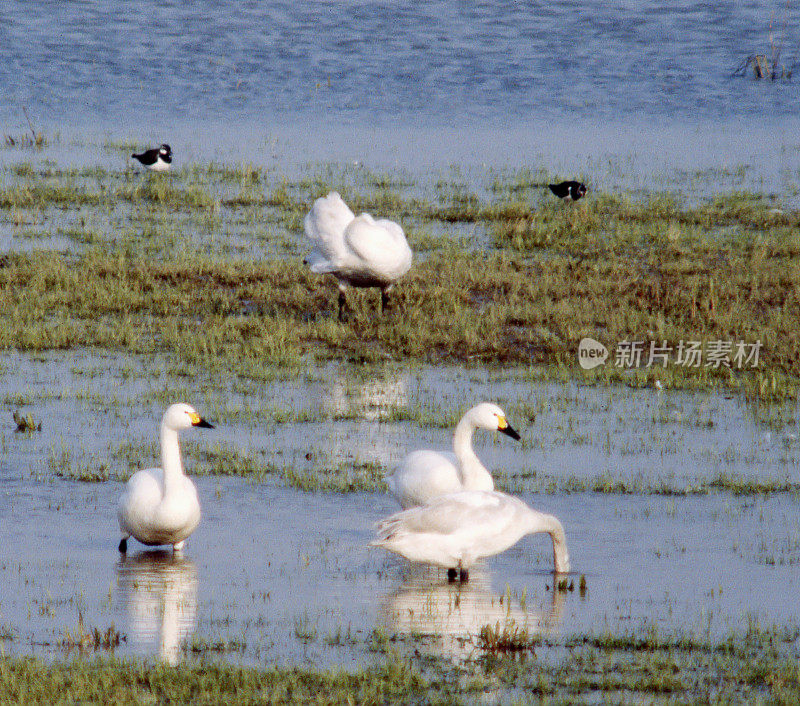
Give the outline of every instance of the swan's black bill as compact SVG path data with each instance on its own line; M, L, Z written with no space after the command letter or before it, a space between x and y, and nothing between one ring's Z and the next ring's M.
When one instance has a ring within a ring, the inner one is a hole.
M509 436L515 440L521 440L521 438L517 431L507 424L504 428L498 429L503 433Z
M213 429L215 427L214 426L201 417L198 422L194 423L193 424L194 427L205 428Z

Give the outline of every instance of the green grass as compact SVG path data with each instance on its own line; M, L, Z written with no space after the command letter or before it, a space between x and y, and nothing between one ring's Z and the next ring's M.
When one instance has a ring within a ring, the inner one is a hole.
M259 703L379 704L424 698L429 685L418 671L401 662L388 662L384 665L352 673L336 670L327 672L298 668L257 670L210 663L202 666L172 668L167 666L109 660L77 661L47 666L37 660L0 658L0 701L19 703L107 703L110 699L119 704L136 704L145 702L250 704Z
M685 633L665 634L651 624L629 632L593 632L570 636L561 640L533 639L519 631L501 634L489 626L481 633L485 647L461 665L419 655L413 644L394 643L389 635L372 635L377 664L348 671L343 669L319 670L296 667L245 668L223 663L186 663L174 667L138 661L120 661L112 658L45 663L34 658L0 657L0 702L22 703L118 702L227 703L318 703L322 704L447 703L471 703L489 698L536 700L545 698L554 703L572 703L586 699L626 703L659 700L705 703L711 695L719 703L797 703L800 693L796 629L764 629L753 623L748 629L717 640ZM309 639L307 625L301 624L298 639Z
M548 494L594 493L613 495L632 495L675 496L680 497L718 493L728 493L735 496L786 494L800 496L800 485L785 478L759 477L746 478L738 474L720 472L709 478L697 478L679 479L674 477L654 478L641 473L628 479L608 473L584 476L555 476L545 473L532 472L517 476L499 473L494 474L497 488L509 493L536 492Z
M417 265L396 292L394 310L386 316L376 315L377 294L359 291L349 297L353 312L347 324L334 320L335 296L332 284L307 272L299 263L282 260L259 262L219 260L206 257L161 261L95 251L78 258L50 252L6 256L0 262L0 347L34 351L94 347L141 353L167 352L184 361L230 370L258 359L264 364L299 366L307 355L320 360L343 357L356 361L402 360L566 366L576 371L577 342L586 335L611 343L624 340L666 340L673 348L680 339L762 341L761 369L754 375L734 369L684 368L642 369L637 376L611 364L586 375L587 379L625 380L630 384L647 384L657 373L666 386L680 386L682 380L700 377L707 383L750 388L755 396L796 396L795 376L800 355L800 340L792 334L800 325L800 303L792 283L800 273L794 261L776 256L762 269L752 267L747 257L730 255L728 266L704 264L700 253L651 251L636 266L624 257L579 262L570 257L523 258L509 253L488 254L479 270L470 255L435 257ZM684 278L688 266L695 272Z
M794 334L800 325L800 214L761 194L731 192L689 202L664 192L641 195L596 193L568 208L536 186L548 175L528 170L486 174L485 184L466 182L458 170L428 185L403 174L379 174L349 166L319 165L297 180L250 164L190 165L164 176L90 168L69 170L21 163L0 171L0 216L17 236L33 243L47 233L68 239L69 252L8 253L0 258L0 349L41 350L96 348L175 356L182 364L246 373L265 364L300 368L308 359L393 360L490 365L543 365L554 375L578 376L592 384L652 385L657 376L664 387L729 387L766 401L796 397L800 340ZM335 320L336 292L332 279L310 274L300 261L308 246L302 234L302 219L315 198L335 187L355 209L401 220L413 247L425 249L394 293L394 311L380 317L377 292L350 292L351 317L344 325ZM674 349L680 340L762 342L759 370L675 366L629 370L608 364L585 374L575 365L578 342L589 335L612 348L621 340L664 342ZM473 224L469 240L460 224Z

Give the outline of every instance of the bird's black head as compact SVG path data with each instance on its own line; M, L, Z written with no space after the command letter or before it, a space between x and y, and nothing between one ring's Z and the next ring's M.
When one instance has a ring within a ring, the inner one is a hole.
M165 143L160 146L159 151L160 155L171 155L171 149L169 145Z

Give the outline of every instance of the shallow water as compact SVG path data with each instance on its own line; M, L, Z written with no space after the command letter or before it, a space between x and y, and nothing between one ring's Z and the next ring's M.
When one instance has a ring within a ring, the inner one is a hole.
M614 480L638 476L653 484L665 479L675 487L725 473L799 481L796 407L785 407L767 421L740 400L711 393L677 393L532 382L528 372L412 367L356 368L334 365L308 370L306 376L254 383L173 377L167 361L85 354L68 360L55 354L43 357L4 355L0 391L7 409L18 408L43 421L42 433L14 434L10 420L2 435L0 517L0 625L4 651L48 656L80 654L60 644L83 629L116 627L124 638L116 653L179 659L228 659L250 663L362 664L378 656L384 636L400 635L412 648L457 661L476 654L479 627L505 618L554 640L585 631L630 630L645 626L722 638L749 625L797 625L800 513L793 495L735 496L727 492L682 496L600 493L528 490L532 472L565 480L607 475ZM53 476L107 460L113 475L155 462L154 438L163 398L191 400L218 428L183 435L187 469L202 471L205 463L197 450L226 442L232 450L246 450L264 464L293 464L308 473L370 461L388 469L406 452L422 445L447 446L450 429L384 419L393 409L427 410L431 417L457 415L465 400L498 399L524 437L522 446L487 433L475 434L476 450L490 469L503 471L530 505L561 517L567 533L576 590L553 596L549 541L536 535L474 570L467 587L448 586L442 572L411 570L404 562L368 546L374 523L397 508L382 492L306 493L284 486L275 475L258 482L239 478L197 476L204 517L180 560L144 549L131 539L127 560L118 556L115 505L121 490L120 482L82 483ZM281 408L305 413L310 421L277 422L268 415ZM123 460L113 454L124 443L133 448ZM577 591L581 574L587 578L587 594Z
M120 167L130 163L128 144L172 144L176 168L194 161L246 162L278 169L292 176L319 162L361 163L375 169L406 168L425 173L453 166L481 168L546 168L554 178L584 178L593 190L690 187L698 171L714 170L711 179L721 188L763 188L792 196L798 173L797 81L769 82L731 76L746 56L770 52L770 37L784 49L780 59L789 67L797 57L797 8L759 1L725 6L710 2L520 3L479 2L467 8L450 0L424 4L324 3L302 6L267 3L237 3L235 8L207 2L184 5L138 0L116 9L103 5L69 3L31 9L16 0L4 6L0 35L0 81L6 99L0 107L0 132L20 137L31 130L22 109L26 106L33 125L51 141L44 158L62 165ZM0 150L0 163L37 159L32 150Z
M795 502L783 497L734 499L724 496L676 499L588 495L525 497L533 505L561 516L566 525L576 590L554 596L548 566L552 556L544 537L532 537L474 571L466 586L449 585L441 572L410 571L404 563L369 547L372 523L396 508L384 495L314 495L273 486L204 478L197 480L205 516L180 559L132 545L124 562L116 551L118 532L112 508L120 489L116 483L92 486L62 481L5 490L0 568L3 575L2 626L15 637L4 642L5 651L50 656L77 653L57 644L78 631L79 611L87 629L114 626L125 638L115 652L176 660L193 655L256 663L356 664L372 657L373 630L419 640L422 651L457 661L479 653L476 646L480 626L513 623L553 639L585 631L627 631L651 625L666 633L677 631L719 639L753 625L796 625L800 524ZM587 591L582 597L577 589L580 575L586 575ZM232 649L223 655L213 650L222 644Z

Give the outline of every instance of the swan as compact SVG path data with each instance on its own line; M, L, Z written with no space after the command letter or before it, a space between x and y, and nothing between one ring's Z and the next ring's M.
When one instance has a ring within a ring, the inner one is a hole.
M400 225L390 220L382 219L376 221L371 215L364 213L356 217L337 192L331 192L325 197L318 198L304 220L305 232L314 246L303 262L315 273L330 273L336 277L339 289L339 321L343 320L346 303L345 292L348 286L359 287L376 287L381 289L381 312L388 308L388 296L395 282L410 269L413 255Z
M164 413L160 428L162 467L139 470L128 481L118 506L118 521L123 536L119 544L119 551L124 554L127 550L127 538L132 535L143 544L150 545L172 544L174 552L183 549L185 539L194 531L200 520L201 512L195 484L184 475L178 441L178 431L193 427L214 428L188 404L180 403L171 405Z
M463 490L494 490L493 478L474 453L471 442L473 433L478 428L499 431L519 441L520 435L510 426L502 409L496 405L484 402L473 407L465 413L455 428L453 439L453 453L442 453L431 450L417 450L407 455L400 464L386 479L391 493L404 509L429 503L435 497Z
M452 581L458 576L462 582L468 580L468 570L477 560L503 552L528 534L544 532L549 534L552 540L555 573L567 573L570 567L565 535L562 524L556 517L536 511L516 497L497 491L462 491L437 498L428 504L400 511L377 524L378 539L372 542L371 546L380 546L413 562L436 565L448 569L448 579Z

